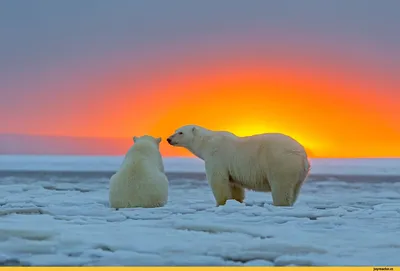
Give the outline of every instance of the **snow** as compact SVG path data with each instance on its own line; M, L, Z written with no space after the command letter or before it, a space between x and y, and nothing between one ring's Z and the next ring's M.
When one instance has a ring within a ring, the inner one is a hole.
M107 172L116 170L123 160L123 156L61 156L45 155L41 156L27 155L0 155L0 171L8 170L27 171L86 171ZM311 159L311 174L340 175L373 175L400 176L400 159ZM164 158L165 170L168 172L189 172L204 173L204 163L200 159L194 158Z
M294 207L276 207L272 205L271 195L267 193L247 192L245 204L229 201L225 206L215 207L212 193L205 180L177 179L170 180L169 203L162 208L148 209L112 209L108 207L108 179L84 176L78 181L65 177L29 180L11 176L0 177L0 265L96 265L237 265L260 266L307 265L399 265L400 237L400 182L345 182L340 180L308 181L304 186L298 201ZM21 157L8 160L1 157L1 169L82 169L113 170L121 158L99 158L92 161L87 158L65 157L52 160L48 157L35 158ZM394 162L378 162L374 168L369 162L365 165L356 161L352 164L357 170L372 173L396 167ZM344 167L351 169L347 161L332 161L316 162L317 173L325 167L333 173L335 168ZM199 161L184 162L177 160L168 160L170 170L179 170L196 164L201 169ZM24 167L26 161L31 161Z

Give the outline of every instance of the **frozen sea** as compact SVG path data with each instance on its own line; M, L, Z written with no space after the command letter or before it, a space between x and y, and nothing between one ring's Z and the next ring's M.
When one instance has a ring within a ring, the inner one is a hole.
M224 206L216 207L212 194L205 178L203 161L196 159L165 158L164 163L170 181L169 202L165 207L152 209L111 209L108 205L109 178L121 163L123 157L27 156L0 156L0 265L102 266L117 265L152 265L219 266L223 265L272 266L299 265L303 266L384 265L400 265L400 159L312 159L311 175L303 187L297 203L292 207L274 207L270 193L247 192L244 205L231 200Z

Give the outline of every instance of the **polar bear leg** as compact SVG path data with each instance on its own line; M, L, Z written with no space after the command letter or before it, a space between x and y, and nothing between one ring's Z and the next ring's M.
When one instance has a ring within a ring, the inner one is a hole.
M273 200L273 204L276 206L293 206L296 200L302 184L302 180L299 180L299 172L291 170L286 171L274 172L273 177L272 175L270 180L271 188L271 192Z
M297 156L286 156L285 161L277 160L276 163L272 164L270 168L271 169L268 175L268 179L271 187L271 191L273 200L273 204L276 206L293 206L296 201L299 194L302 186L307 176L309 169L309 165L307 161Z
M309 173L310 167L309 161L306 159L305 159L302 161L303 165L303 171L300 171L298 174L298 181L296 185L295 186L294 192L293 205L297 200L298 196L302 186L305 181L306 180Z
M229 182L229 176L227 173L219 171L217 166L208 164L206 162L206 174L208 182L212 190L214 197L216 201L216 206L225 205L227 200L231 199L232 198L231 189Z
M232 184L231 182L230 186L232 198L233 199L241 203L243 203L245 196L245 189L240 186L236 184Z
M295 186L294 188L293 197L293 205L297 200L298 196L303 183L304 182L299 181Z
M277 183L272 185L272 190L271 192L273 200L273 205L278 206L292 206L294 202L294 188L293 186L289 186L281 183Z

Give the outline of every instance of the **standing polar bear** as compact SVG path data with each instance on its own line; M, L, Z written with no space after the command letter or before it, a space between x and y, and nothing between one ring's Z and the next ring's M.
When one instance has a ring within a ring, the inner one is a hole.
M216 201L216 206L223 205L231 198L242 203L245 197L245 189L272 193L273 202L274 206L291 206L296 202L300 189L308 174L310 166L304 147L291 137L277 133L269 133L244 137L239 137L229 132L221 131L212 131L196 125L188 125L180 128L166 140L172 146L184 147L205 162L206 175Z
M161 155L159 151L159 146L161 139L146 135L141 137L133 137L134 144L128 151L118 171L111 177L109 195L109 200L111 208L127 208L140 207L147 208L160 207L165 205L168 199L168 181L164 171L164 167Z

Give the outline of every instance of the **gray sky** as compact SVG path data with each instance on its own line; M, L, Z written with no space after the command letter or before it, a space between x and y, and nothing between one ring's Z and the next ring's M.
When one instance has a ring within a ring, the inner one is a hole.
M378 51L396 54L400 44L400 1L393 0L377 1L361 0L319 1L315 0L287 1L252 0L248 1L227 0L213 1L189 1L179 0L159 1L149 0L143 1L121 0L112 1L100 0L35 0L31 1L17 0L2 0L0 4L0 71L4 74L13 76L32 70L51 68L59 63L63 65L84 58L94 58L121 50L129 50L133 55L164 46L177 46L181 43L218 36L238 36L242 33L275 33L285 35L303 35L344 43L359 42Z

